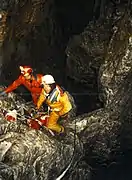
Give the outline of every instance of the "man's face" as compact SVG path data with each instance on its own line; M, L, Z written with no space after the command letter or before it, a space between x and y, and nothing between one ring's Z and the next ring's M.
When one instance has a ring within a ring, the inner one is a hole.
M43 81L43 86L46 93L49 94L49 93L51 90L51 89L50 85L49 85L44 82Z
M31 80L32 78L31 74L27 73L22 76L24 76L26 80Z

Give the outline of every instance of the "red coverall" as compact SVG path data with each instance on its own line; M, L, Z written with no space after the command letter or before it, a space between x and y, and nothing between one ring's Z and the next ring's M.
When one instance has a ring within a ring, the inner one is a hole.
M25 79L25 77L21 74L18 78L17 80L16 80L10 85L5 89L6 94L7 93L11 92L17 88L18 86L23 85L31 92L32 98L35 105L37 104L37 101L42 90L41 85L40 87L41 83L41 77L44 75L38 74L36 75L36 79L32 74L32 80L29 80Z

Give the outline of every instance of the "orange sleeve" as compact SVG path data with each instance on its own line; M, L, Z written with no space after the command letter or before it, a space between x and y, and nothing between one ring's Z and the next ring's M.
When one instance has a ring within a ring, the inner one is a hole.
M42 89L40 96L37 103L37 108L38 110L46 99L45 92L44 94L44 89Z
M12 84L8 86L5 90L6 93L12 92L14 90L19 86L22 84L22 76L20 75L17 80L15 80Z
M37 74L37 80L41 85L42 81L43 80L41 80L43 76L42 74Z
M31 88L31 92L38 93L40 93L42 90L41 83L41 79L42 75L41 74L37 74L37 79L35 79L32 81Z

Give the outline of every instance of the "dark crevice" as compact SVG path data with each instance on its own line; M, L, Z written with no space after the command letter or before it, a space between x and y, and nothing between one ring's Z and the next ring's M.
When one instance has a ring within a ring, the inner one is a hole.
M80 34L84 29L87 25L90 20L92 20L93 16L93 13L94 1L90 1L84 0L85 1L76 0L78 1L74 0L73 1L67 0L68 1L55 0L56 12L55 11L56 17L56 18L61 28L64 40L64 44L65 42L66 44L70 37L71 37L76 34Z

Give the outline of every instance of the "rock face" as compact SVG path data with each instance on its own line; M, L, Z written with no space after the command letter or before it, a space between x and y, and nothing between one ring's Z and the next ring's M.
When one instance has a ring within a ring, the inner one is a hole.
M31 129L26 125L24 117L22 113L22 107L27 108L33 108L32 104L28 105L21 98L17 96L13 93L11 93L7 96L0 100L0 109L1 107L0 119L1 123L0 124L0 156L1 164L0 173L2 180L5 177L9 179L55 179L67 168L70 163L74 164L79 155L81 159L82 149L81 144L79 144L78 137L75 137L73 132L69 132L66 137L57 136L53 136L44 129L41 131ZM18 113L17 115L18 117L16 122L7 122L3 114L3 110L12 110L16 109ZM68 169L72 169L71 164ZM85 174L85 170L81 170L84 172ZM73 141L76 139L76 142ZM76 150L75 148L76 145Z
M67 58L66 62L67 72L67 76L71 81L71 85L69 82L68 87L71 91L78 92L77 96L75 93L75 98L79 101L81 98L89 104L83 110L83 112L88 112L102 107L102 105L98 97L99 92L98 83L99 69L105 58L105 54L107 50L107 47L109 43L109 38L110 40L112 32L111 30L113 21L111 21L109 15L110 17L109 11L106 17L103 21L103 24L99 21L91 21L80 35L76 35L71 38L66 49ZM80 109L82 107L79 107L79 111Z
M104 98L105 106L106 106L110 105L113 101L117 103L116 100L116 99L120 98L117 96L119 95L120 97L123 90L123 86L124 86L126 82L125 82L128 75L131 70L131 66L132 66L131 60L132 56L131 55L132 47L132 43L131 30L129 14L128 16L127 14L119 20L119 21L113 28L114 32L110 42L105 60L105 63L101 66L100 71L100 82L103 87L103 91L104 90L106 94ZM120 88L120 93L119 91Z
M114 157L116 152L120 150L121 151L126 151L127 149L131 149L131 112L132 114L131 107L131 83L132 51L132 47L131 28L132 30L131 24L131 20L129 12L123 14L119 20L114 24L113 29L113 33L108 44L108 48L104 58L104 61L100 62L98 81L99 85L100 98L104 103L104 107L100 109L84 115L77 118L71 125L73 127L76 121L76 126L77 132L80 138L84 145L87 158L90 163L90 156L94 158L100 162L107 160L110 158Z
M117 54L120 50L118 46L119 41L113 36L122 36L119 38L123 38L123 36L127 36L126 33L120 35L115 32L121 33L120 32L122 25L129 23L130 25L130 18L128 22L123 22L125 12L124 7L127 8L128 5L127 2L116 2L110 1L108 6L105 7L105 13L104 18L99 20L91 21L80 35L76 35L71 38L66 49L67 58L66 62L67 66L67 76L72 82L68 84L68 88L78 92L75 96L77 100L81 97L84 101L88 102L83 112L87 112L103 107L105 101L103 96L105 96L103 91L104 87L102 89L102 83L100 83L100 74L101 70L100 69L101 66L105 61L107 65L106 59L109 58L110 64L114 55L116 60L112 60L117 62L117 56L115 53L115 46L118 50ZM123 30L130 32L130 28L125 26ZM105 1L101 1L102 4L107 2ZM114 39L115 45L113 45L113 37ZM97 4L100 3L99 1L96 1ZM110 46L112 42L113 47ZM111 70L113 67L111 64ZM106 72L109 73L106 68ZM100 93L100 99L98 97ZM117 26L119 28L117 31ZM104 82L104 86L105 84L107 82ZM130 17L130 15L127 16ZM83 105L83 103L80 104ZM122 18L122 23L121 21Z
M46 74L47 73L51 73L57 78L59 83L60 77L60 73L62 75L63 68L64 66L63 62L64 55L62 54L61 43L60 45L61 39L61 32L56 20L56 17L54 11L54 0L43 1L43 0L32 1L28 2L19 0L14 2L12 1L8 1L6 6L4 7L6 15L6 19L1 27L1 32L3 26L4 28L5 35L1 37L2 45L2 55L1 53L2 59L1 61L2 65L2 73L4 77L1 78L4 82L8 84L18 76L19 70L19 65L31 65L37 72ZM59 58L57 57L59 53ZM14 71L12 74L12 70ZM62 61L59 60L62 59ZM38 64L39 61L39 66Z

